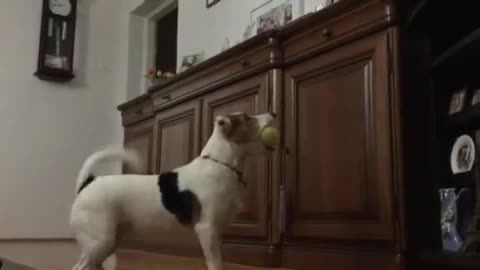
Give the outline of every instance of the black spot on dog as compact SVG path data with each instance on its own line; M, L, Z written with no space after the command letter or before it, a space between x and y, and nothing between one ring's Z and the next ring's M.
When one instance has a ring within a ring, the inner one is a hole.
M90 184L95 180L95 176L91 174L90 174L81 185L78 191L77 190L77 194L78 194Z
M158 180L158 184L160 191L162 195L162 202L164 206L170 213L174 214L179 222L186 225L190 225L193 224L195 219L198 219L201 211L201 206L199 201L196 195L192 191L188 190L179 191L178 182L178 174L175 172L165 172L160 175Z

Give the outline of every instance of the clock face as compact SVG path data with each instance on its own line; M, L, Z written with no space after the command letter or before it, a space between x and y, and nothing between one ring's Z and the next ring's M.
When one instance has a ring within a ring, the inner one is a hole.
M49 0L49 7L51 11L55 14L63 16L67 16L71 13L72 5L71 6L70 0Z

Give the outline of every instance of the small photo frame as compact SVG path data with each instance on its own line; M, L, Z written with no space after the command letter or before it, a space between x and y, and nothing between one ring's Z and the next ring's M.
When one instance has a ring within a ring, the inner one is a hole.
M286 3L284 7L285 19L285 23L287 23L293 20L293 5L289 3L288 4Z
M452 96L450 103L449 111L449 115L451 115L459 112L463 110L465 106L466 90L467 89L462 89L462 90L455 92Z
M473 106L478 104L479 102L480 104L480 88L476 89L475 89L472 94L471 105Z
M257 34L267 31L267 30L279 28L293 19L293 7L291 3L282 3L257 17Z
M218 3L219 2L221 1L219 0L206 0L206 7L209 8Z
M202 61L203 61L203 57L204 55L203 53L199 53L197 54L187 55L183 57L181 65L180 72L182 72L187 70L193 67Z

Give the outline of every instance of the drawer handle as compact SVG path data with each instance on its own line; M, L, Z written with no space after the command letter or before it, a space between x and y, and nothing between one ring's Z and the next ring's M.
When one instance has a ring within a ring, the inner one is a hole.
M170 101L171 100L171 96L169 95L165 95L160 98L165 101Z
M247 60L246 60L242 62L241 66L244 68L248 67L248 65L249 67L251 63Z
M330 38L332 35L332 33L329 29L325 28L323 29L322 29L321 33L323 37L328 38Z

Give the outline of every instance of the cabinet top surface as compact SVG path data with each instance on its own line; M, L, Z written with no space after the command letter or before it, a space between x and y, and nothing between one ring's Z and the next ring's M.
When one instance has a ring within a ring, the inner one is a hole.
M214 56L185 71L178 74L174 77L160 82L148 89L147 93L141 95L118 106L118 110L122 111L132 105L140 103L148 99L151 94L164 90L165 88L210 68L222 62L241 58L243 54L259 47L265 47L264 53L272 55L273 51L278 50L281 45L279 40L285 40L309 30L317 26L328 23L330 21L348 14L352 11L367 5L380 3L385 6L389 6L392 1L376 0L342 0L320 11L307 14L277 29L268 30L242 42L221 53ZM272 67L275 65L274 61L270 60ZM394 10L389 10L391 16Z

